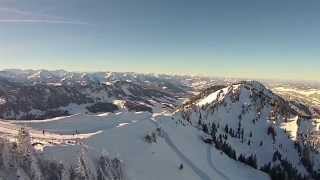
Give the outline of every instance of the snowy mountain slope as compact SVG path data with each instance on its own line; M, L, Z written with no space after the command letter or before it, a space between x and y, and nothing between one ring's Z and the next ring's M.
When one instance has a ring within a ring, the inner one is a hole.
M173 121L170 121L171 117L169 116L159 117L155 117L158 119L159 125L166 133L169 138L177 148L195 164L202 170L208 174L211 180L212 179L269 179L269 177L263 174L261 177L257 177L257 171L233 160L217 149L213 146L209 144L204 143L201 139L204 133L197 131L199 130L190 126L182 126Z
M297 169L297 175L292 176L286 174L293 179L300 175L306 177L311 176L320 169L317 149L309 150L320 137L315 135L313 141L307 141L306 138L301 138L297 141L289 137L291 132L287 132L295 129L297 137L309 137L311 129L314 133L319 132L316 128L317 120L312 118L304 109L298 108L292 108L292 104L274 94L260 83L253 81L245 81L226 87L222 87L206 97L193 99L193 101L186 104L181 110L176 113L176 118L180 118L192 125L201 129L212 136L217 146L227 151L231 157L245 161L251 156L252 161L251 165L260 168L266 168L269 163L271 168L281 164L282 167L289 171L288 163L295 167L289 170ZM299 119L295 126L292 124L291 119ZM292 127L287 130L286 127ZM314 174L314 177L318 175ZM312 162L308 165L311 160Z
M78 167L79 163L79 156L87 159L85 166L94 178L97 173L97 160L103 153L105 157L121 159L123 169L126 179L133 180L182 179L186 180L231 179L270 179L267 175L252 168L241 164L233 160L210 145L203 143L200 138L203 133L191 126L183 126L179 124L169 115L153 115L149 113L138 113L122 112L124 113L95 115L79 115L42 121L28 121L24 122L16 121L12 121L11 123L23 124L31 128L30 132L38 132L46 127L44 136L50 133L58 133L62 136L68 136L78 128L80 134L93 133L93 134L75 144L60 144L53 145L48 142L45 146L43 151L36 156L51 162L58 162L63 165L65 172L63 169L64 178L68 179L71 167ZM152 134L152 132L156 132L156 142L149 143L145 141L146 134ZM179 164L183 164L183 169L179 170ZM37 137L33 137L33 142L37 142Z

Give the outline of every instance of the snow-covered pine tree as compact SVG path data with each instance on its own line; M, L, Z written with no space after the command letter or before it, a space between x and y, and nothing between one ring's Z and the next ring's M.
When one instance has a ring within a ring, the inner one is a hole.
M20 165L29 177L33 180L39 180L43 179L41 171L39 167L38 160L36 157L34 150L31 143L31 138L30 134L27 129L23 128L20 128L18 132L17 139L17 146L18 160Z
M90 158L88 157L87 150L86 148L82 146L81 149L81 151L79 159L77 171L79 176L79 180L95 180L96 178L95 179L96 175L90 170L94 169L94 167L90 167Z
M31 138L29 132L24 128L20 128L18 132L17 139L17 149L19 154L20 152L20 155L24 155L22 156L29 155L31 153L32 147L31 142Z

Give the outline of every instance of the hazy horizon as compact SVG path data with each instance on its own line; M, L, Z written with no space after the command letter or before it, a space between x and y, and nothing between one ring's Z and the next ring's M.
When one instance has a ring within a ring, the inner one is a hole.
M200 2L186 0L168 1L170 0L156 1L138 0L134 2L128 0L118 1L114 0L100 1L79 0L61 1L54 1L46 0L39 2L33 0L23 1L0 0L0 63L0 69L16 68L21 69L64 69L70 71L83 71L90 72L105 71L192 75L259 79L304 80L319 81L320 53L319 49L320 11L320 2L312 0L307 2L286 0L280 2L275 0L258 2L253 0L235 1L211 1L207 0Z
M26 68L27 69L21 68L0 68L0 71L15 70L19 70L26 71L30 70L35 71L39 71L43 70L44 71L60 71L60 70L73 73L103 73L108 72L121 73L129 73L144 74L148 75L149 74L158 75L179 76L188 76L204 78L221 79L227 79L240 80L238 81L245 80L251 80L263 82L274 82L283 83L287 82L298 83L315 83L320 85L320 80L309 80L289 79L283 79L277 78L279 79L271 78L263 78L243 77L239 77L212 75L191 74L187 74L169 73L146 72L130 71L113 71L106 69L107 70L95 71L82 71L62 69L46 69L42 68L38 69Z

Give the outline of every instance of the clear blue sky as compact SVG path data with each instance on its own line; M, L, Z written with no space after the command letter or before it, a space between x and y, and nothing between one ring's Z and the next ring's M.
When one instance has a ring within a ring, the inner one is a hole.
M101 71L105 70L189 74L259 78L297 79L320 80L320 0L314 0L146 0L0 0L0 68L65 69L75 71Z

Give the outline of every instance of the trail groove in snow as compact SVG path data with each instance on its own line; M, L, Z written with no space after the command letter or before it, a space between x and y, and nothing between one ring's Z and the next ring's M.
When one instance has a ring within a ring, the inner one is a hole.
M212 180L208 175L194 164L193 163L193 162L180 151L173 142L170 137L165 130L164 131L162 127L162 130L163 136L165 140L168 145L178 156L181 159L199 176L202 180ZM158 127L160 127L157 122L151 119L149 120L156 125Z
M212 152L213 154L212 149L212 148L209 144L207 147L207 159L210 166L213 170L219 174L219 176L223 177L223 179L230 180L227 176L215 167L213 162L212 159Z

